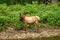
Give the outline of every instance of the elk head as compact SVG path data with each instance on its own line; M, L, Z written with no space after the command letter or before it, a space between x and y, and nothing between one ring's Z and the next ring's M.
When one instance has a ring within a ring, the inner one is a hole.
M22 12L20 15L20 19L23 20L24 20L25 16Z

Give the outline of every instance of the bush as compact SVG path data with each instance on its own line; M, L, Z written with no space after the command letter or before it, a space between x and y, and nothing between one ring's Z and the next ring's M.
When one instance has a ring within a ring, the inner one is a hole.
M47 5L41 4L39 5L35 4L31 4L21 5L17 4L15 5L11 5L7 6L6 4L0 4L0 29L4 29L9 25L9 26L12 25L14 26L12 27L15 27L17 29L21 29L25 28L25 26L23 22L21 21L20 20L19 15L21 12L25 12L26 17L27 16L31 16L38 15L40 17L40 21L39 22L41 26L41 23L43 27L44 21L47 21L45 22L51 25L58 26L60 26L60 8L57 4L57 6L53 5ZM30 28L34 28L33 25L34 27L33 23L31 26L30 24ZM3 25L3 28L2 27ZM5 26L6 26L6 27L5 28Z
M1 31L7 28L6 25L8 21L8 17L2 16L0 16L0 31Z
M48 23L51 25L56 26L60 26L60 13L53 13L49 14L49 15L47 19Z

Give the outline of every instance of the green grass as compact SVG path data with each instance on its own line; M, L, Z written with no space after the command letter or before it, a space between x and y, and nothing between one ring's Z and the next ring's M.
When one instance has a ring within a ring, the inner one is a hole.
M8 6L5 4L0 4L0 31L2 29L3 31L3 29L6 30L4 29L11 25L13 25L13 27L15 27L17 29L25 28L25 26L23 22L21 20L20 22L19 15L21 12L25 12L25 15L28 16L33 16L38 15L40 18L39 25L40 23L41 27L44 27L44 20L48 25L55 26L60 26L60 4L59 6L60 3L57 3L57 5L53 4L55 5L46 5L42 4L38 5L36 4L32 4L20 5L21 4L9 5ZM34 26L32 24L30 28L34 28ZM2 28L2 27L3 27L4 28Z
M22 39L20 40L60 40L60 36L55 36L57 37L48 37L38 38L34 38Z

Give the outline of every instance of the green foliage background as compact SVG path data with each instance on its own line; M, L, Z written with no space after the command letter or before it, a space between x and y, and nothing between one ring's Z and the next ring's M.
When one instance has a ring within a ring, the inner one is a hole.
M21 20L20 22L19 15L21 12L25 12L25 15L28 16L33 16L38 15L40 18L39 24L42 26L40 27L44 26L44 22L45 20L47 24L53 26L60 26L60 3L57 3L57 5L53 4L55 5L50 5L38 4L40 5L36 4L32 4L20 5L21 4L9 5L7 7L7 4L0 4L0 30L3 30L7 28L8 27L15 27L16 29L20 29L25 28L25 26L23 22ZM33 25L32 28L34 27Z

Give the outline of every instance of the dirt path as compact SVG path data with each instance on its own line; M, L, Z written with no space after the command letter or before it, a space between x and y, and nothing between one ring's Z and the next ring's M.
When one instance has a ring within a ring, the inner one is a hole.
M27 32L23 30L17 31L13 30L13 28L9 28L11 29L7 29L6 31L0 32L0 39L19 39L17 38L21 39L25 38L23 39L27 38L31 38L42 37L51 37L56 36L60 36L60 29L50 29L44 28L40 29L40 32L36 32L32 30L31 31L27 30L29 31Z

